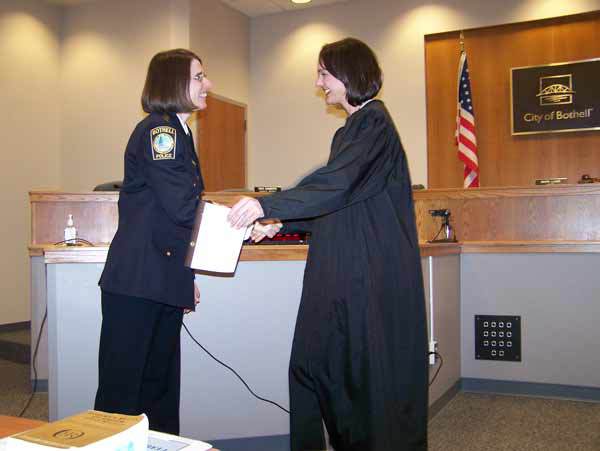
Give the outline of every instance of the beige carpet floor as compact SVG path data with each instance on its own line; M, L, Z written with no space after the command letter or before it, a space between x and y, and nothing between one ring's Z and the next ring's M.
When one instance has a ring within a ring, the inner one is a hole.
M487 394L460 393L431 420L429 430L430 451L596 451L600 451L600 403L595 403Z
M29 365L22 364L0 359L0 415L17 416L25 406L31 394L31 385L29 379ZM28 409L23 416L29 418L43 420L48 420L48 393L36 393Z
M600 451L600 403L594 403L485 394L459 393L431 420L429 428L429 451ZM28 366L0 359L0 415L18 415L31 393L28 374ZM24 417L48 420L48 397L46 393L37 393Z

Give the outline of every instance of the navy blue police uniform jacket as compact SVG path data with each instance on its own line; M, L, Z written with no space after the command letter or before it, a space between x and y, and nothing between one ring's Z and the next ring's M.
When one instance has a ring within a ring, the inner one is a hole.
M191 132L187 136L176 114L151 113L137 125L128 142L124 159L124 179L118 202L119 219L116 233L111 243L106 262L99 284L102 289L112 293L138 297L182 308L194 309L194 272L185 266L184 262L192 231L195 215L204 186Z

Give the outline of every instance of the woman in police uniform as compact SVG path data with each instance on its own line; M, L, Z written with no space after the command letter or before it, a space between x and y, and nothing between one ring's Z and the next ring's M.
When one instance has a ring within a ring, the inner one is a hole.
M200 195L203 189L203 182L191 132L186 122L192 111L206 109L206 96L212 85L205 76L200 58L191 51L176 49L155 54L150 63L142 96L142 107L149 115L136 126L129 140L125 153L124 181L119 200L119 222L99 284L102 290L102 323L99 354L99 383L94 409L125 414L147 414L151 429L175 434L179 432L180 368L180 333L183 313L194 309L199 300L199 291L195 285L193 272L183 264Z

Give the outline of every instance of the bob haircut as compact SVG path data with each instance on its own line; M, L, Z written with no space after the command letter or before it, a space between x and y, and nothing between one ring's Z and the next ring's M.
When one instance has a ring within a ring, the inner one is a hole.
M382 73L375 54L364 42L354 38L345 38L345 39L324 45L319 54L319 63L336 78L344 84L347 92L346 96L350 105L359 106L377 95L382 85Z
M191 62L195 59L202 63L201 59L193 52L185 49L174 49L157 53L150 61L141 98L143 110L148 113L174 113L191 112L196 109L189 95L190 71Z

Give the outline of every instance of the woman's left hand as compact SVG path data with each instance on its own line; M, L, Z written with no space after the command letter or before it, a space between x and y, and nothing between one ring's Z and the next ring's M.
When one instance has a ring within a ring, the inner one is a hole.
M195 305L198 305L200 301L200 292L198 287L196 283L194 281L194 301ZM190 309L184 309L184 314L188 314L189 313L193 311Z
M251 197L242 197L231 209L228 215L228 220L233 227L237 229L243 228L248 226L256 221L255 220L264 216L264 212L260 203L255 199Z

